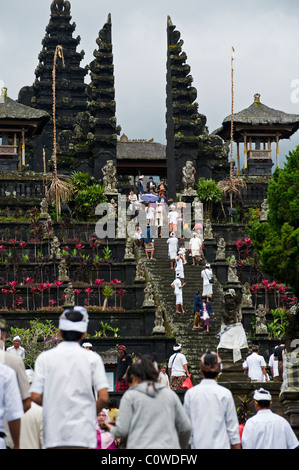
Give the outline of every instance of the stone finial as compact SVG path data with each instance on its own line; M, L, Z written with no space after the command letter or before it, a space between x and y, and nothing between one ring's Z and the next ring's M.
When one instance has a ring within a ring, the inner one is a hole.
M260 102L260 96L262 96L258 93L257 92L254 96L254 102Z

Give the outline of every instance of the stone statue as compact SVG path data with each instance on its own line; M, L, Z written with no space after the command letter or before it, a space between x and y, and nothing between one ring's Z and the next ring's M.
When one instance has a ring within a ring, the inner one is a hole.
M113 193L117 192L116 185L117 187L116 170L116 169L113 163L113 160L108 160L106 164L102 169L103 177L103 182L105 193Z
M48 211L48 203L46 199L47 198L43 198L40 204L41 211L40 212L40 218L44 218L48 219L49 216L50 218Z
M262 304L259 304L257 309L255 313L256 317L256 334L268 334L268 331L266 323L266 310Z
M261 204L260 221L265 221L267 220L269 207L266 201L266 199L265 198L262 204Z
M48 213L47 220L44 222L43 227L43 233L44 231L43 237L44 239L48 238L52 238L54 235L54 231L53 222L49 214Z
M140 261L137 264L136 269L136 273L134 281L144 282L145 280L145 273L144 262Z
M133 251L133 241L129 236L126 240L125 248L125 252L124 259L135 259L135 257Z
M112 198L109 203L108 206L108 211L107 215L109 219L110 218L115 219L117 216L117 205L114 199Z
M52 259L55 258L57 259L60 255L60 243L57 237L55 235L51 243L51 254L50 258Z
M217 261L221 261L226 260L225 251L226 244L224 238L221 237L218 241L217 245L216 258Z
M69 283L67 287L67 288L64 289L65 296L64 303L64 307L71 307L75 306L75 297L73 287L71 283Z
M144 291L145 296L144 301L142 307L150 307L155 305L154 298L154 291L152 285L149 283L147 283L145 288Z
M237 261L234 254L233 256L232 254L230 261L229 260L228 275L228 282L231 283L239 283L239 280L237 274Z
M195 174L196 172L194 167L192 161L187 161L185 167L184 166L182 170L183 178L182 176L183 190L183 194L187 194L192 195L196 194L196 191L194 190L195 182Z
M214 238L213 236L211 223L210 219L206 219L204 226L204 234L203 236L205 240L209 239L213 239Z
M224 308L222 316L224 324L228 325L240 322L240 316L241 296L233 289L228 289L224 294Z
M121 238L126 238L126 221L122 214L119 214L119 216L117 220L117 225L116 238L120 239Z
M253 305L252 301L252 297L250 289L250 286L248 282L246 282L242 287L242 307L252 307Z
M66 262L65 258L62 258L58 268L59 270L59 275L58 280L61 281L69 281L69 276L68 278L67 271Z
M165 333L165 329L164 324L163 314L162 310L160 306L158 306L155 312L155 322L154 320L155 325L153 329L153 333Z

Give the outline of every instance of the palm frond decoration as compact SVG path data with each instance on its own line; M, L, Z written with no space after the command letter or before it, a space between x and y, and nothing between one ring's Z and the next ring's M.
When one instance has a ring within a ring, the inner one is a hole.
M70 195L70 185L66 182L62 180L66 178L63 176L58 177L57 168L57 154L56 131L56 75L57 55L60 59L61 57L63 68L65 65L62 46L58 45L55 50L53 64L52 78L53 106L53 172L49 186L45 191L47 199L51 202L56 202L56 207L57 221L61 212L61 205L66 203L69 199Z

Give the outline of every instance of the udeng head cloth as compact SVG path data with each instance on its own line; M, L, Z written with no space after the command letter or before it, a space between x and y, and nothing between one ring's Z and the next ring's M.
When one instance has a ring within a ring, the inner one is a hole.
M71 309L68 309L63 312L59 318L59 326L60 330L65 331L75 331L79 332L84 333L87 331L88 323L89 319L87 311L84 307L76 306ZM67 318L67 314L71 312L72 311L80 313L81 313L82 317L83 318L79 321L72 321Z
M202 356L200 360L200 369L204 372L215 372L219 373L221 369L221 359L217 352L207 352L202 355Z

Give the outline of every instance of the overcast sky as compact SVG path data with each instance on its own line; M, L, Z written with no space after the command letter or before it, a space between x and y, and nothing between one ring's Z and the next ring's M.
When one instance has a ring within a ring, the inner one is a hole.
M299 114L299 55L299 2L295 0L252 0L248 2L238 0L190 0L186 3L179 0L110 0L105 2L98 0L71 0L71 16L76 25L74 37L81 36L81 42L77 50L85 50L85 56L81 64L82 68L92 61L98 34L111 12L116 98L116 108L117 122L129 139L153 139L157 142L166 143L165 133L166 91L166 31L168 14L184 40L183 46L198 95L199 112L207 115L207 124L210 132L221 126L222 120L231 112L231 47L235 47L234 74L234 111L238 112L252 104L254 93L260 93L262 102L267 106L290 113ZM13 99L17 99L19 90L26 85L32 85L35 78L34 72L38 62L38 55L42 48L41 43L50 18L50 0L12 0L1 3L0 18L0 85L8 87L8 95ZM290 141L281 141L281 158L299 143L299 130Z

